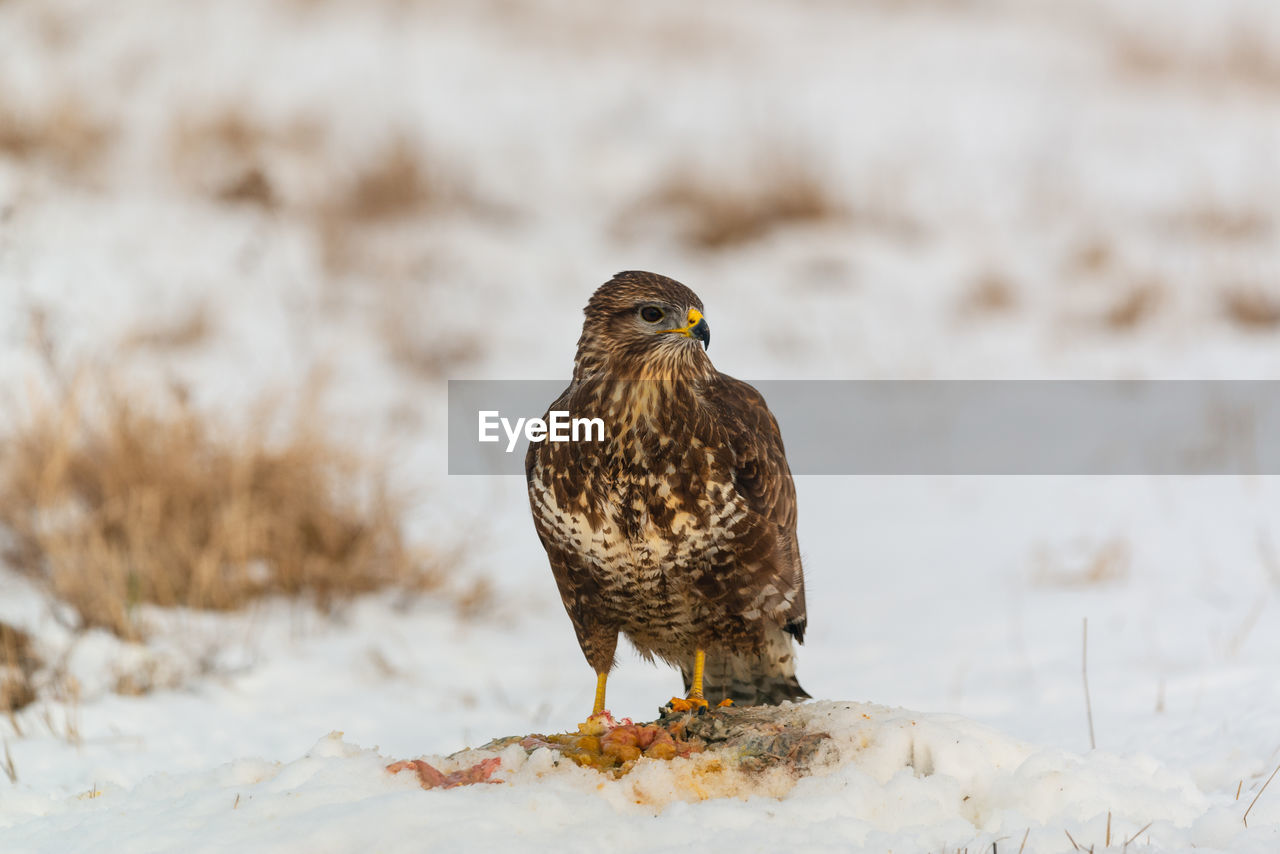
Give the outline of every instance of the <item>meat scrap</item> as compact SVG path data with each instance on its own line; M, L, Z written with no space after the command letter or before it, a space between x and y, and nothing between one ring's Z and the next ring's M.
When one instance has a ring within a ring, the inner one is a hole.
M389 764L386 769L394 774L409 769L416 771L423 789L448 788L479 783L497 783L501 781L488 779L501 765L501 758L494 757L480 762L468 768L445 774L423 760L403 760Z

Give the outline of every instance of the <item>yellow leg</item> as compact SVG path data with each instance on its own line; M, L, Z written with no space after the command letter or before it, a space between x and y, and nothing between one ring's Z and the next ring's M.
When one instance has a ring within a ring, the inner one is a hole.
M695 654L694 670L691 681L691 689L687 698L672 698L669 704L674 711L685 712L698 708L705 708L709 705L704 698L703 685L705 670L705 651L699 648Z
M692 689L689 696L690 699L699 700L704 700L703 689L703 683L705 668L705 652L700 648L696 650L692 683Z
M597 676L597 683L593 711L593 715L601 713L605 708L606 687L607 679L607 672L600 672Z

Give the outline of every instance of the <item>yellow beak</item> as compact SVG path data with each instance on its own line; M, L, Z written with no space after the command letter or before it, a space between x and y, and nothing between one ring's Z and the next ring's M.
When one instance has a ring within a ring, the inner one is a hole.
M676 333L701 341L705 348L709 348L710 331L707 323L701 312L696 309L689 309L687 316L687 322L686 326L663 330L662 333Z

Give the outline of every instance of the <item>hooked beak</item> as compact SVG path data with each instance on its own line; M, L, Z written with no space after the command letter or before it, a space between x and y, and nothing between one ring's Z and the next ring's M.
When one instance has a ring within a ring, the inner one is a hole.
M689 309L687 316L687 322L685 326L662 331L668 333L677 333L697 340L703 343L705 349L709 349L710 333L709 326L700 311L696 309Z

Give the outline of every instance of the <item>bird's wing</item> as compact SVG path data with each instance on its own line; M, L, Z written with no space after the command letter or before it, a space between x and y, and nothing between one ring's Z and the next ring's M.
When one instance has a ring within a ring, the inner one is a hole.
M781 590L785 587L795 591L786 615L786 629L802 641L806 620L803 571L796 537L797 514L795 490L779 427L760 393L749 384L721 373L707 385L705 396L730 451L735 489L754 513L776 526L777 546L772 556Z

